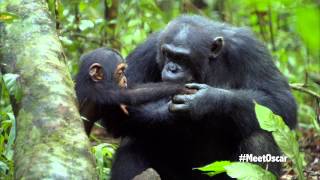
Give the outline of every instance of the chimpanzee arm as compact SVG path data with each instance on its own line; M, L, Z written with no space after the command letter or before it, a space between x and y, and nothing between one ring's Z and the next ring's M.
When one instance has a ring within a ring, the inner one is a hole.
M113 105L125 104L126 105L138 105L158 100L163 98L167 98L176 94L187 94L193 92L184 87L184 85L170 83L160 82L158 83L151 83L136 85L135 87L128 89L105 90L104 88L95 88L89 98L90 101L95 102L95 104L101 107Z
M240 129L243 136L247 136L259 128L259 125L255 115L254 106L254 101L270 108L275 113L280 115L291 128L296 124L296 104L289 90L284 89L280 90L274 89L273 92L265 92L261 90L256 90L244 89L238 90L214 88L203 84L190 84L190 88L198 89L197 93L190 95L177 95L173 98L173 102L170 106L170 110L174 112L189 112L192 119L208 119L206 118L202 118L208 116L219 117L219 119L232 119L239 129ZM212 124L217 123L212 121Z
M131 105L138 105L158 100L163 98L167 98L174 95L179 94L190 94L195 92L191 90L184 87L184 86L185 85L162 82L158 82L160 83L153 83L141 84L137 85L132 88L118 91L119 95L120 93L118 101L122 104Z

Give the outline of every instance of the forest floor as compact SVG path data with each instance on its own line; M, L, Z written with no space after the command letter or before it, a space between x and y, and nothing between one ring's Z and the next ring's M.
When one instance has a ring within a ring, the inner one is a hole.
M299 131L301 134L299 141L299 146L300 144L301 151L305 153L305 157L306 165L304 173L307 180L320 180L320 137L319 133L317 134L314 129L311 129L299 128ZM288 180L297 179L293 170L292 165L292 161L289 161L284 164L283 173L282 177L281 175L281 180Z

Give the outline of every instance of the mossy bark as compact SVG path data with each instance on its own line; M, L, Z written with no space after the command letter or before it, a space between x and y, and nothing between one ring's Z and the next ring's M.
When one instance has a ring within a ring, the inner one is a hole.
M17 122L17 130L14 159L15 165L15 179L92 179L96 179L95 172L94 161L89 149L90 147L89 140L84 132L82 123L77 108L77 104L74 91L74 85L67 68L61 46L55 28L55 24L50 18L46 2L45 0L5 0L5 11L12 13L18 16L12 23L0 23L0 62L3 73L12 73L19 74L18 82L21 88L22 94L21 99L16 102L14 106Z

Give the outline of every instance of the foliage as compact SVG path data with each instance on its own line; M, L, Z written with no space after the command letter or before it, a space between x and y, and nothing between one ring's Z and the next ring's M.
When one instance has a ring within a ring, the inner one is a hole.
M221 173L226 172L225 166L227 166L231 165L231 162L229 161L218 161L214 162L205 166L198 168L193 168L199 170L203 172L209 176L210 176L210 177Z
M295 131L290 130L288 126L286 125L281 117L275 114L269 109L256 103L255 108L255 112L261 128L267 131L272 132L272 134L277 144L285 155L292 159L295 169L294 167L295 170L298 174L299 180L301 180L305 179L303 174L304 164L305 166L304 157L304 153L300 152L299 149L299 145L297 140Z
M273 174L268 171L263 169L259 166L254 164L249 163L245 163L235 162L225 167L227 173L230 177L239 179L240 180L253 180L257 179L264 180L276 180L276 178Z
M276 178L272 173L264 169L257 165L249 163L239 162L221 161L217 161L215 162L200 168L194 168L202 171L210 177L221 173L226 172L228 176L239 179L240 180L257 180L255 179L264 180L275 180Z
M0 21L5 21L3 22L9 23L13 21L15 19L19 17L14 14L7 12L0 12Z
M92 150L95 156L97 164L97 171L99 179L108 179L108 178L110 174L110 169L109 165L111 164L112 158L115 152L116 146L111 144L106 143L102 143L98 145L93 147Z
M9 92L13 93L19 91L13 87L16 79L14 75L7 75L2 76L0 72L0 129L0 177L3 177L5 179L12 179L13 175L13 166L14 168L13 159L13 146L15 138L15 118L12 112L12 109L9 100ZM11 87L7 89L6 87Z
M16 83L16 82L19 77L19 76L20 75L16 74L6 73L8 74L4 74L3 77L4 84L8 90L9 94L9 95L14 96L17 101L20 101L21 99L22 92L21 91L21 86L20 88L19 83Z

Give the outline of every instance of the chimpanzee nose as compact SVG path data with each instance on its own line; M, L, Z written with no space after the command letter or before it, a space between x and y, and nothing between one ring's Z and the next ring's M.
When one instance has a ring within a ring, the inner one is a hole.
M169 63L167 67L167 70L173 73L176 73L178 69L177 67L178 66L172 63Z

